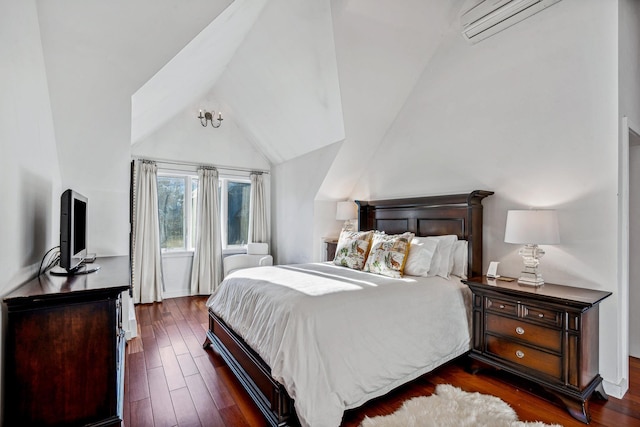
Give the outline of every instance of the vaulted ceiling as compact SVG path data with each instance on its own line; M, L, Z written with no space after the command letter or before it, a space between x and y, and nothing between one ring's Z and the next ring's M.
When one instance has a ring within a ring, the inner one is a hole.
M95 129L76 124L95 121L97 111L110 108L101 103L122 105L124 96L131 105L131 144L139 142L186 109L197 110L202 99L216 99L225 115L232 116L249 141L275 165L340 141L346 141L341 150L360 154L364 148L375 148L400 111L413 86L437 49L441 35L455 23L462 1L406 0L400 3L389 0L194 0L187 2L172 0L107 1L103 0L38 0L38 11L58 141L68 149L87 150L80 142ZM103 111L99 119L112 116L108 111ZM349 164L333 166L349 170Z
M135 143L151 133L174 115L209 92L224 105L225 112L230 114L254 143L274 165L344 139L344 132L330 6L328 1L270 0L236 0L216 18L133 96L132 111L132 142Z

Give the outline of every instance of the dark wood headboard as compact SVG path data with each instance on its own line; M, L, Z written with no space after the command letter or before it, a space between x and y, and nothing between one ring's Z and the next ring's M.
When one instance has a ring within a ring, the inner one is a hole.
M363 231L370 230L377 230L384 231L388 234L397 234L407 231L413 232L417 236L458 235L458 239L468 240L468 269L467 273L469 277L482 275L483 227L483 212L482 199L495 193L489 191L477 190L470 193L462 194L373 201L356 201L359 207L359 229Z

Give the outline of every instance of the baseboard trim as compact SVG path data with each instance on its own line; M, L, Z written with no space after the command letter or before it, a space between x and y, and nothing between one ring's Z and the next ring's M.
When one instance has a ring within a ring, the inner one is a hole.
M613 383L603 379L603 385L606 393L610 396L614 397L618 399L622 399L628 390L629 386L628 379L624 378L617 384Z
M179 290L165 291L163 293L163 299L167 299L180 297L191 296L191 294L190 289L177 289Z

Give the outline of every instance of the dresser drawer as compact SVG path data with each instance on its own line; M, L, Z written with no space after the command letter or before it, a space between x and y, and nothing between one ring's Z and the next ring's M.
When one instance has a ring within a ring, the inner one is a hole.
M522 304L522 310L521 317L536 323L558 327L562 327L563 323L562 321L563 317L563 313L552 309L548 309L526 304Z
M520 341L524 343L546 348L553 351L560 353L562 349L562 331L557 329L536 325L519 320L500 316L495 314L487 313L486 318L486 328L487 332L503 335Z
M493 312L506 314L510 315L517 316L518 312L518 302L509 300L490 297L486 297L486 309Z
M487 353L492 354L502 359L536 371L549 376L557 380L562 380L562 360L561 356L548 353L511 340L488 335L486 340L487 346Z

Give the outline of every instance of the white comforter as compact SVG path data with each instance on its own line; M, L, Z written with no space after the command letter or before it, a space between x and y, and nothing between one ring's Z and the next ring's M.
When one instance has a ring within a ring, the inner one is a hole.
M296 411L303 426L322 427L337 427L340 423L345 409L353 408L431 370L445 362L468 351L470 347L470 292L458 279L404 277L396 280L327 263L261 267L237 271L226 278L206 304L254 348L272 369L273 378L282 384L295 402Z

